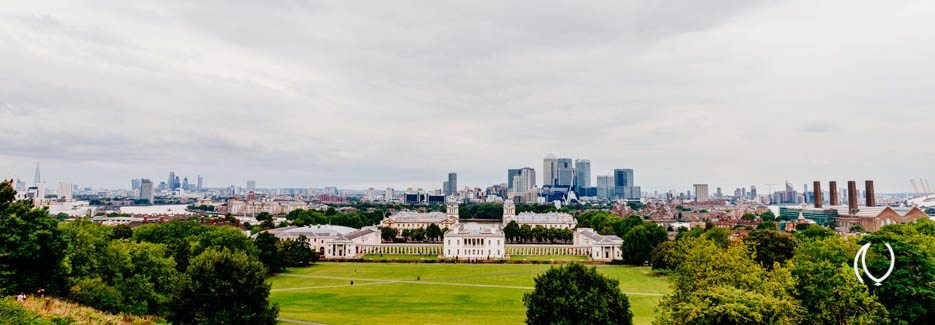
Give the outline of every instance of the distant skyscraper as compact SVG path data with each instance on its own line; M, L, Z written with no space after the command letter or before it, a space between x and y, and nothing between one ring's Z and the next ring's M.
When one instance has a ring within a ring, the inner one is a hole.
M591 162L587 159L579 159L575 161L575 185L576 191L580 196L584 191L581 189L591 187Z
M697 202L705 202L709 201L708 190L708 185L706 184L694 184L695 200Z
M141 184L141 179L137 178L131 180L131 191L132 191L138 195Z
M721 187L717 187L716 190L716 196L719 200L722 196L722 191Z
M507 184L508 188L512 190L514 187L514 177L520 175L521 171L521 169L508 169Z
M171 171L170 170L169 175L167 182L167 186L169 191L171 191L175 189L175 181L177 177L176 176L174 172L175 171Z
M395 192L393 188L386 188L384 193L384 197L385 201L389 202L393 200L395 195Z
M448 175L448 179L447 181L443 183L445 188L443 189L446 196L454 195L458 192L457 188L457 174L454 172L450 172Z
M198 175L197 178L197 191L202 191L203 189L203 177L200 175Z
M516 172L512 179L510 183L512 184L509 188L509 192L520 193L524 193L528 191L536 186L536 177L534 168L525 167L520 169L514 169Z
M756 186L752 186L751 184L750 191L750 198L755 199L757 197L757 193Z
M640 188L634 185L634 173L632 169L614 169L614 193L615 197L631 200L637 200L641 197Z
M139 198L147 200L147 203L152 204L154 203L153 183L151 180L143 178L145 179L141 179L141 185L139 194Z
M569 158L557 158L556 161L556 182L552 185L561 186L573 186L575 174L575 168L574 170L573 160Z
M68 183L61 183L60 181L59 186L58 199L71 200L73 197L73 188L72 184Z
M36 165L35 173L34 178L34 183L37 184L41 182L40 171L39 162L37 162Z
M186 178L185 176L182 182L182 187L180 187L186 191L188 191L191 189L190 186L187 176Z
M250 192L250 191L255 192L256 190L256 181L249 180L248 182L247 180L247 191Z
M597 196L600 198L610 199L615 197L614 190L615 190L614 179L614 175L598 175L597 178Z
M544 158L543 163L543 186L550 185L554 185L556 181L557 177L557 160L551 153Z

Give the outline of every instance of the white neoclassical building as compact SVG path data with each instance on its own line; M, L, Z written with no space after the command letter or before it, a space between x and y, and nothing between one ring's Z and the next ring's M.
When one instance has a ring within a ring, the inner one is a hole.
M454 228L448 231L444 236L443 251L443 257L448 258L465 259L470 260L499 259L505 257L505 238L500 223L472 222L460 223Z
M331 225L311 225L303 227L298 227L294 226L271 229L266 231L281 239L295 239L303 235L308 239L311 246L314 249L324 258L353 258L357 257L357 245L379 245L381 242L381 232L375 227L365 227L361 229L357 229L343 226Z
M444 229L446 228L451 229L460 222L458 217L459 213L457 204L449 204L447 207L447 213L437 212L423 212L403 211L387 217L380 222L380 227L385 227L399 229L410 229L425 228L432 224L436 224L440 228Z
M512 200L505 200L503 206L503 214L502 225L505 225L512 221L516 221L519 226L528 225L531 227L541 226L545 228L574 229L577 225L577 220L571 215L567 213L556 212L544 213L540 213L524 212L517 215L515 205Z
M580 228L576 230L574 237L574 246L590 247L589 257L594 260L609 261L611 260L622 259L622 253L621 248L623 240L617 236L613 235L601 235L589 228Z

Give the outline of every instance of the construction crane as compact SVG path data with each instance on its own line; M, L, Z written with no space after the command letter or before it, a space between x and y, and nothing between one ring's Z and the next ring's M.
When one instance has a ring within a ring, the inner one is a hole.
M910 179L910 181L914 190L915 194L915 197L920 197L921 195L920 193L917 185L915 179Z

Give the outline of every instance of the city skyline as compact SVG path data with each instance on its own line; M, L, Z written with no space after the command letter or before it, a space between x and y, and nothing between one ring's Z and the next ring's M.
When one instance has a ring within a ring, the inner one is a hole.
M212 4L163 2L152 4L102 1L93 7L42 1L0 4L1 66L8 77L0 81L0 129L0 168L5 176L31 180L36 160L42 163L44 180L97 187L125 187L132 178L162 180L169 169L191 178L202 174L210 188L256 180L260 187L437 188L446 173L457 171L460 185L481 186L502 183L505 169L523 166L538 168L545 153L591 160L591 175L605 175L617 168L634 168L643 191L685 191L698 182L728 188L757 184L761 190L788 179L799 186L815 180L875 180L879 192L912 192L908 179L927 178L935 152L922 142L932 137L935 66L929 62L935 47L920 30L932 30L935 8L918 4L790 1L779 3L608 3L597 7L492 3L458 5L246 3L229 7L221 18ZM254 22L249 32L232 27L243 21Z

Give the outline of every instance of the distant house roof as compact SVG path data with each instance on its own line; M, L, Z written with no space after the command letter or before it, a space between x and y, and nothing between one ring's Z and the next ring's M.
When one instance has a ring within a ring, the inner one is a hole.
M443 221L448 217L446 213L438 212L429 212L425 213L421 212L406 211L402 211L386 218L397 223L439 223Z
M615 235L601 235L596 232L590 228L578 228L578 234L589 239L593 241L593 244L608 244L619 245L623 243L623 240L619 237Z
M504 235L498 223L484 223L466 222L459 224L454 228L446 233L444 237L463 237L467 236L478 237L503 237Z
M295 238L303 235L309 238L343 238L350 234L361 231L360 230L349 227L334 225L311 225L309 226L299 227L293 226L271 229L266 231L279 238Z

